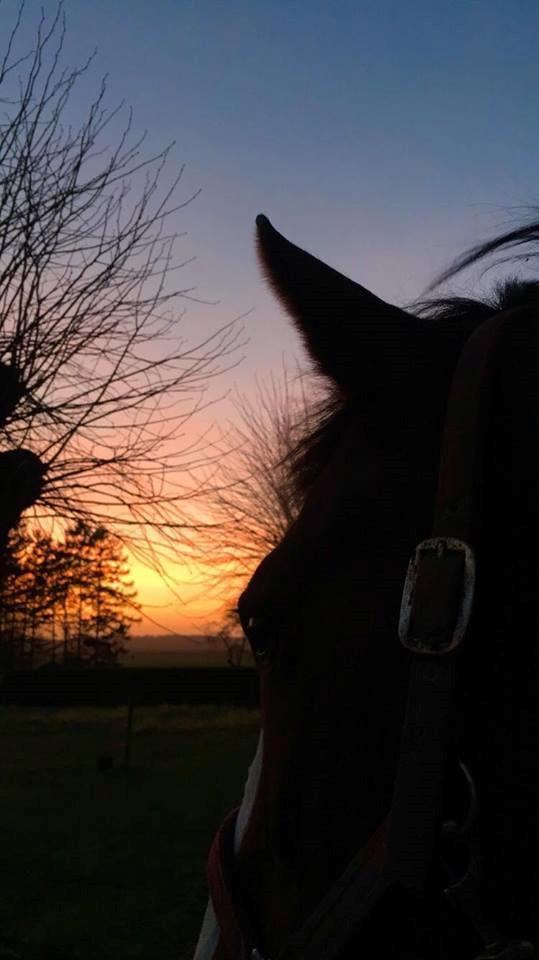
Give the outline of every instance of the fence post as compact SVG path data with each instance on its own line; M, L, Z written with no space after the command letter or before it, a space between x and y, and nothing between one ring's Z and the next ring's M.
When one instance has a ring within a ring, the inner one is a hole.
M124 757L124 761L123 765L125 770L129 769L130 763L131 737L132 731L133 709L133 702L130 700L128 704L127 726Z

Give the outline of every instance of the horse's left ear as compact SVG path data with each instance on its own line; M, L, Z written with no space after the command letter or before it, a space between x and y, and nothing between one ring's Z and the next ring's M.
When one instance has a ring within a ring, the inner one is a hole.
M402 381L412 362L413 348L423 327L421 320L395 306L386 303L360 285L349 279L285 239L262 214L256 218L258 253L262 268L271 286L293 319L305 343L307 350L321 372L330 377L347 393L380 388L387 389L388 382Z

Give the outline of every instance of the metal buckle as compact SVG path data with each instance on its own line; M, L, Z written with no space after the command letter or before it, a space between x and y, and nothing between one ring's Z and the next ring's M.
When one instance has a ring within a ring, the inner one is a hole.
M472 550L465 542L449 537L436 537L419 542L410 560L403 590L399 621L399 637L403 646L415 653L443 655L456 648L464 637L472 609L475 581L475 558ZM432 608L428 613L423 626L418 629L416 622L424 613L425 595L417 605L417 586L421 571L421 566L426 558L431 567L429 575L432 588L428 598L432 606L437 600L435 595L438 588L440 607L435 609L440 623L429 627L429 616L432 621ZM455 564L446 562L457 555L461 553L463 560L458 584L455 579ZM455 611L454 592L457 587L459 592L458 607Z

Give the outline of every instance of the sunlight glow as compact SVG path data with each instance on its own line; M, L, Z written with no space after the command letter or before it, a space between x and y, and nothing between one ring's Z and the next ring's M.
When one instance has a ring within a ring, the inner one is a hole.
M193 635L204 635L215 628L220 621L223 609L222 599L217 598L208 587L204 587L202 572L194 564L186 565L176 565L170 576L177 585L172 589L158 572L130 557L130 568L133 581L138 593L137 600L143 607L142 620L132 626L131 633L135 636L148 634L157 635L169 632Z

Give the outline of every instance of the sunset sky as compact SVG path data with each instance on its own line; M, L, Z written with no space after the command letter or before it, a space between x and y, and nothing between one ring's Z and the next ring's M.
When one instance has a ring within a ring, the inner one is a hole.
M237 357L243 361L211 386L215 399L234 387L252 394L256 378L263 379L302 355L298 339L259 276L254 249L254 218L261 211L289 238L385 298L403 305L419 296L435 273L466 247L515 221L521 207L539 199L539 6L535 0L472 0L434 1L288 0L66 0L67 30L65 61L75 67L97 48L94 64L75 91L71 112L85 112L103 74L108 73L108 105L124 100L134 109L134 132L146 130L148 154L175 140L174 163L187 165L177 197L183 201L201 187L201 196L175 215L173 227L185 236L178 240L178 259L197 258L185 267L182 283L216 306L190 303L180 331L187 340L199 341L225 322L251 310L243 322L246 342ZM133 564L139 595L154 623L146 620L134 632L202 632L215 616L216 604L198 580L197 572L180 566L170 574L179 580L175 597L154 572ZM188 428L196 433L235 416L231 399L222 399ZM27 0L22 32L30 45L41 6L52 16L57 5L46 0ZM0 6L0 36L8 34L19 3L6 0ZM459 279L459 292L476 276Z

